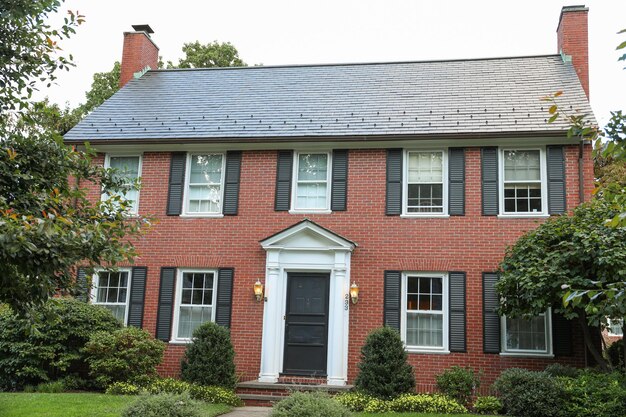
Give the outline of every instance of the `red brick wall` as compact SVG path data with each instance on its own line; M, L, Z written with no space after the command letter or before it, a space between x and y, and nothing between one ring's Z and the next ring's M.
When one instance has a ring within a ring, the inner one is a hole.
M259 377L263 304L255 301L252 290L255 280L265 277L265 253L258 241L307 217L327 228L358 243L351 262L351 278L360 285L360 302L350 308L349 380L355 379L360 349L369 331L382 325L383 271L389 269L420 271L467 271L467 352L445 355L409 354L421 389L429 389L434 381L434 375L454 364L471 366L484 371L486 383L490 383L504 368L515 366L541 368L552 361L547 359L514 358L482 353L482 272L495 270L507 246L527 230L539 224L537 219L503 219L481 215L480 148L466 148L466 215L458 217L409 219L385 215L385 179L386 153L384 149L349 151L348 211L322 215L298 215L274 211L274 198L277 151L244 151L242 156L239 215L220 218L186 218L165 216L170 153L146 152L143 157L143 187L140 194L139 214L156 216L156 222L148 234L138 240L137 247L141 255L135 264L148 267L144 327L151 332L155 332L160 267L164 266L217 268L235 267L235 277L232 314L232 337L236 352L236 365L243 381ZM578 147L569 145L566 149L567 202L569 210L579 203ZM184 346L170 345L160 372L165 375L177 375ZM583 352L577 342L574 355L562 360L577 365L583 365ZM94 199L100 191L93 189Z
M588 9L584 8L576 8L567 12L565 7L557 29L557 53L561 52L572 56L572 62L588 99L589 97L588 33Z
M133 74L142 70L147 66L154 70L158 68L158 53L159 49L148 36L143 32L125 32L124 35L122 58L120 80L119 84L122 88L127 82L133 78Z

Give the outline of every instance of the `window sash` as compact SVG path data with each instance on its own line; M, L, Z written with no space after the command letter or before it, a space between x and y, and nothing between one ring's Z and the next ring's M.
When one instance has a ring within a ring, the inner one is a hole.
M438 150L436 151L406 151L404 174L406 186L404 188L404 213L413 215L445 214L446 198L446 152Z
M118 272L101 270L94 273L93 280L94 284L92 286L91 300L92 304L102 306L110 310L115 317L126 325L128 311L128 307L130 296L130 292L131 270L118 270ZM118 280L118 285L111 286L111 274L119 274ZM118 301L108 301L111 290L115 290L115 299ZM105 273L107 276L107 285L101 285L101 279ZM121 277L125 274L126 286L121 286ZM120 301L120 291L126 291L122 301ZM106 294L103 301L101 297L102 290L106 290Z
M500 192L501 214L509 215L513 214L528 215L539 215L545 213L547 206L546 198L547 194L545 163L544 151L541 149L525 149L501 149L500 154ZM526 178L512 178L508 174L516 172L516 168L521 166L523 169L523 164L518 164L517 160L512 160L510 154L517 152L521 155L525 153L533 155L533 162L531 166L535 174L530 175L526 175Z
M225 158L223 154L196 154L188 154L186 174L185 205L185 213L196 215L212 215L221 214L222 210L223 198L225 167ZM201 166L197 173L191 165L197 166L198 165L195 161L199 158L207 158L207 164L219 156L219 168L214 167L207 167L204 171ZM196 179L192 182L193 175L204 175L206 180L201 182ZM219 173L219 182L216 179Z
M331 158L329 153L307 153L302 152L294 154L295 160L294 169L295 185L293 195L293 206L294 210L329 210L330 206L330 188L331 166ZM302 171L303 159L309 157L317 157L317 163L320 163L320 168L315 170L315 174L312 174L313 178L308 178L302 175ZM325 171L325 177L317 177L317 173ZM321 165L320 160L325 159L325 163Z
M503 340L502 341L502 351L506 353L537 354L551 354L551 340L550 335L551 329L551 325L548 312L537 316L529 320L519 318L515 319L509 319L505 316L502 317ZM543 318L543 334L534 329L531 320L536 320L539 318ZM519 327L520 322L527 325L530 322L531 327L529 331L522 330L518 335L516 331L510 328L514 326ZM529 343L535 345L539 345L537 335L542 336L541 343L544 346L540 348L527 346L522 347L522 337L526 337L525 345ZM510 344L517 337L517 347Z
M176 286L175 313L173 329L173 339L186 342L190 341L194 330L200 325L208 321L215 321L217 289L217 271L211 270L179 270ZM201 288L196 285L196 280L201 274L203 277L203 284ZM191 274L190 286L186 286L186 282ZM199 298L200 302L196 302Z
M120 170L114 176L125 178L124 185L132 185L137 179L141 177L142 159L140 155L130 155L124 156L107 154L105 161L105 167ZM138 214L139 193L139 189L131 189L122 193L112 190L108 194L103 194L103 198L107 199L113 196L117 196L129 202L128 214ZM128 166L124 164L118 165L117 161L129 161L134 160L136 167L129 170L120 169L120 165L122 167Z
M408 349L418 351L448 351L448 314L447 310L448 284L446 274L428 273L404 273L402 285L402 314L401 327L403 339Z

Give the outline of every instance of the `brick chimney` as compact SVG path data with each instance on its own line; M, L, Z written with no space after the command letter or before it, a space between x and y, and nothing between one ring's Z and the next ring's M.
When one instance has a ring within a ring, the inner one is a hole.
M159 49L149 35L155 32L148 25L133 25L134 32L124 32L124 37L120 79L119 84L121 89L128 81L132 79L135 73L139 73L147 68L154 69L158 69L158 55Z
M589 100L589 77L588 54L588 8L583 5L567 6L563 7L560 15L559 24L557 29L558 47L558 53L570 56L572 64L580 80L582 86Z

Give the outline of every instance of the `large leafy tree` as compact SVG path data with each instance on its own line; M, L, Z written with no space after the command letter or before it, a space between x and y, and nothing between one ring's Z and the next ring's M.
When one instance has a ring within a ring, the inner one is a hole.
M528 232L506 251L506 255L500 266L500 279L496 286L501 298L501 313L511 316L531 317L543 313L550 307L553 311L579 323L583 332L585 344L600 365L609 366L592 342L592 327L606 325L606 318L626 318L626 298L623 293L626 289L623 285L626 280L626 228L608 226L605 220L614 216L616 212L610 203L598 199L576 208L571 216L562 216L550 219L534 230ZM585 293L588 298L572 297L572 288ZM597 291L603 287L607 292Z
M58 55L59 47L52 38L59 36L68 37L82 20L81 16L70 14L61 29L52 29L45 23L48 15L57 11L62 2L53 0L16 0L2 3L0 30L3 39L0 66L3 106L0 112L0 302L9 304L17 312L26 315L55 294L75 291L73 269L78 262L88 265L114 265L121 261L132 261L136 253L130 239L139 232L143 219L125 216L129 205L119 195L136 184L127 184L116 172L91 163L94 153L87 147L85 152L64 145L56 127L46 112L48 104L33 105L27 101L35 87L33 77L45 82L53 81L56 70L65 68L72 63ZM83 186L93 182L105 192L117 191L111 199L89 198Z
M185 43L182 49L186 57L179 59L178 65L174 65L170 60L166 68L200 68L225 67L246 66L246 63L241 60L237 50L230 42L222 43L215 41L211 43L203 44L197 41L190 43Z

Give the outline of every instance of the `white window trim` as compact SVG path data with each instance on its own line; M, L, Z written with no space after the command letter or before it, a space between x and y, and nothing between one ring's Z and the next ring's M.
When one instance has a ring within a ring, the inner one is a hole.
M401 217L411 218L418 217L423 217L427 218L432 217L441 218L445 218L449 217L448 181L448 148L430 149L404 149L403 156L402 189L402 213ZM408 212L408 169L409 153L413 152L442 152L442 183L443 211L440 213L420 213Z
M549 217L548 211L547 184L547 167L545 146L541 147L500 147L498 151L498 181L499 203L499 213L498 217L507 218L534 218ZM508 213L504 211L504 152L513 150L520 151L538 150L540 153L540 168L541 190L541 202L542 208L541 212L531 213L533 212L526 213L522 212Z
M448 306L449 288L449 281L447 273L437 272L403 272L401 286L401 337L405 345L405 351L412 353L425 353L448 354L449 353L449 310ZM406 345L407 309L407 281L409 276L416 277L423 277L442 278L442 291L443 339L443 346L440 348L429 346L425 347L421 346Z
M186 156L186 160L184 184L183 207L182 213L179 217L223 217L224 194L225 182L225 171L226 157L225 153L219 152L209 152L205 153L201 152L188 152ZM218 212L188 212L189 200L190 170L192 157L195 155L220 155L222 158L222 162L220 184L220 200L221 210Z
M619 337L623 337L623 333L613 333L611 330L613 329L611 328L613 320L612 320L609 318L607 318L607 335L610 336ZM621 321L620 324L622 324Z
M127 154L107 153L105 155L104 168L110 168L110 157L138 157L138 178L141 184L142 171L143 159L143 155L135 153ZM139 212L140 194L141 189L137 189L137 198L132 208L128 213L129 216L137 216ZM101 195L101 200L104 201L108 199L109 195L103 192Z
M293 159L291 197L291 201L289 213L294 214L306 213L327 214L331 213L331 200L332 178L332 152L324 151L310 151L305 150L301 151L293 151ZM326 181L327 185L326 194L326 207L317 209L307 208L296 208L298 182L299 156L303 154L327 154L327 177Z
M507 334L506 323L506 315L501 316L501 351L500 355L505 356L543 357L554 357L553 352L552 330L551 313L551 309L548 309L544 314L545 319L546 339L546 351L529 350L507 349L506 338Z
M123 323L124 327L127 325L130 306L130 299L132 276L132 268L119 268L115 271L102 268L95 270L92 278L92 282L90 294L90 300L91 304L104 306L109 305L120 305L125 304L126 308ZM126 299L125 303L109 303L97 302L97 295L99 276L97 274L101 272L128 272L127 291Z
M214 277L213 285L212 309L210 322L215 322L216 312L217 307L216 302L217 298L218 278L218 271L213 269L202 269L187 268L183 269L177 269L176 279L175 302L172 327L172 332L170 340L170 343L181 344L191 343L194 339L190 338L178 338L178 333L180 310L182 298L182 279L184 273L212 273Z

